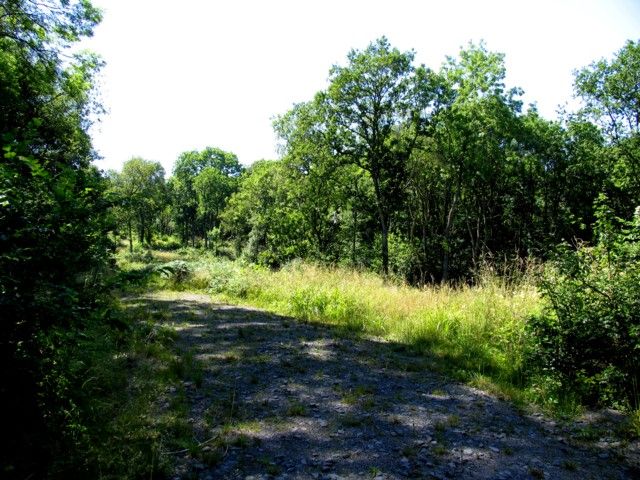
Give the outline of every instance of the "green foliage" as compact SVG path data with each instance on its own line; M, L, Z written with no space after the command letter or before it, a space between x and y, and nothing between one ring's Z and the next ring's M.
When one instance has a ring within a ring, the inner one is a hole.
M237 242L238 252L250 261L272 267L276 267L293 258L306 256L309 249L309 232L303 215L297 206L298 192L284 165L280 162L268 161L261 161L253 164L242 177L239 190L230 198L226 209L222 215L223 227L225 234L233 236Z
M90 53L70 55L65 50L78 40L90 35L101 14L87 1L46 0L39 2L13 0L0 3L0 257L0 359L3 369L0 396L5 400L0 464L7 469L3 474L17 477L42 476L44 467L85 434L76 373L82 368L83 358L72 354L92 322L101 316L105 288L103 274L108 265L110 246L107 233L112 227L107 211L109 202L104 193L106 186L99 172L90 164L95 156L87 132L92 114L101 112L94 98L93 84L102 62Z
M141 158L133 158L125 162L121 173L111 172L110 178L111 190L116 207L115 212L121 222L126 225L129 241L130 251L133 251L133 230L137 230L139 243L151 245L153 241L153 234L157 227L154 224L166 201L166 187L164 177L164 170L160 163L145 160Z
M607 405L637 408L640 402L639 380L640 364L640 292L640 216L636 215L634 222L626 222L611 217L611 212L601 203L596 224L597 244L592 247L580 244L576 250L567 246L561 249L556 260L548 268L540 288L550 304L543 315L533 319L528 326L531 339L530 359L540 368L541 376L556 382L555 390L576 396L579 401L592 405Z
M176 260L156 266L154 270L163 276L170 279L177 284L184 282L192 276L193 272L192 267L187 262L180 260Z
M583 100L583 108L579 111L579 116L596 124L601 130L608 141L610 147L606 152L606 159L609 164L609 194L616 193L624 204L615 211L621 212L637 206L640 200L640 94L637 87L640 76L640 42L629 40L614 56L611 60L601 59L578 71L575 78L575 92Z
M174 165L173 178L169 183L175 220L184 245L190 240L195 244L196 236L202 236L205 240L205 246L208 247L208 232L217 225L220 213L224 207L228 198L236 190L238 178L244 170L234 154L216 148L208 147L201 151L182 152Z
M153 247L159 250L171 251L178 250L182 245L180 241L177 237L169 235L165 235L154 238Z

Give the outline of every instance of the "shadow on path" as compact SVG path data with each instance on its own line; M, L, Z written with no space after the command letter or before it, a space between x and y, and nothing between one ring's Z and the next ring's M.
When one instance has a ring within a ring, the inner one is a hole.
M212 304L205 295L175 293L166 298L158 295L126 300L125 305L161 312L180 333L179 348L191 351L204 367L201 385L185 382L194 432L199 441L224 434L232 439L216 465L184 456L176 478L286 478L290 479L385 478L485 478L508 479L533 478L633 478L632 468L606 453L569 446L561 431L547 432L537 418L522 416L508 404L478 390L454 382L430 371L427 358L410 355L399 344L347 338L336 328L307 324L254 309Z

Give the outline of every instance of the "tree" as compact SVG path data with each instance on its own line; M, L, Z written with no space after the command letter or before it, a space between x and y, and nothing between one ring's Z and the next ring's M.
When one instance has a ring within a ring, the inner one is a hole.
M118 198L118 203L122 208L127 226L130 251L133 251L133 225L137 225L138 239L141 244L145 242L150 245L152 241L154 219L163 208L166 201L166 190L163 166L158 162L149 161L138 157L135 157L125 162L121 173L115 175L113 188Z
M74 332L87 322L96 306L102 286L100 272L106 265L110 246L106 234L110 227L102 177L90 161L95 157L87 131L92 113L100 109L93 99L94 78L102 63L97 57L86 53L71 56L65 53L71 44L89 35L100 19L100 14L88 0L8 0L0 3L0 180L0 346L0 362L3 366L0 395L6 403L3 411L12 417L2 420L4 431L3 439L11 444L0 447L0 460L7 475L12 467L16 476L45 476L20 467L31 468L36 459L45 464L54 446L63 444L77 425L77 412L69 396L69 384L64 362L59 353L64 342L73 342Z
M231 196L222 215L222 226L225 232L237 239L237 254L244 244L244 254L251 261L274 267L294 258L306 258L310 252L309 227L304 216L299 207L298 189L294 188L292 179L286 165L280 161L268 161L262 160L253 164L242 176L238 190Z
M205 243L205 248L209 248L209 239L211 230L218 226L219 217L228 199L236 188L237 178L226 176L222 171L210 166L203 169L195 178L193 183L194 189L197 195L198 207L198 213L202 223Z
M232 185L242 172L243 168L234 154L216 148L208 147L201 151L182 152L177 160L174 169L171 184L173 201L177 223L181 229L182 240L186 244L190 239L194 245L197 235L206 237L207 227L204 222L211 221L210 211L205 217L198 215L198 194L195 189L194 183L197 176L205 169L209 167L216 170L225 178L225 188L230 187L226 193L230 194L233 189Z
M582 118L592 121L600 127L610 147L607 157L611 164L609 172L615 186L625 198L619 199L623 202L624 215L629 219L634 206L640 204L640 42L628 41L612 60L602 59L576 72L574 87L576 94L583 102L583 107L579 113Z
M296 105L287 113L277 118L273 125L283 143L281 147L286 173L292 180L289 184L295 191L297 207L304 217L308 226L312 245L310 254L317 259L338 261L344 252L344 246L340 244L343 231L346 226L345 216L350 207L351 194L349 190L354 182L355 169L359 171L359 167L346 168L331 150L330 140L327 135L326 110L320 94L313 101Z
M392 219L400 201L406 174L406 163L414 146L417 134L429 97L422 96L416 87L416 77L427 77L427 72L421 68L417 74L413 64L414 52L403 52L391 47L387 39L383 37L372 43L363 51L352 50L348 55L348 66L334 66L330 72L330 85L324 97L327 107L329 133L335 153L346 162L353 163L368 173L374 186L381 241L382 270L386 276L389 271L389 259L388 238Z

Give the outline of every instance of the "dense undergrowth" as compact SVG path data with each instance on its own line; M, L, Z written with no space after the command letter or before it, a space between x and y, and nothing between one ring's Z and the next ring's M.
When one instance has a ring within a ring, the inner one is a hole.
M162 477L169 472L171 463L167 451L182 446L181 435L176 434L186 423L186 413L177 408L160 410L158 401L168 388L179 388L180 380L190 373L184 369L184 356L174 348L175 331L160 324L158 314L142 307L128 306L115 302L108 307L109 320L105 322L105 318L89 322L82 331L66 334L67 339L59 339L47 357L50 369L43 379L45 391L51 391L56 398L47 402L52 407L57 407L49 421L49 428L56 429L57 441L48 444L50 458L21 459L15 469L6 463L4 473L10 477L27 471L25 463L36 469L45 468L38 475L48 478L145 478Z

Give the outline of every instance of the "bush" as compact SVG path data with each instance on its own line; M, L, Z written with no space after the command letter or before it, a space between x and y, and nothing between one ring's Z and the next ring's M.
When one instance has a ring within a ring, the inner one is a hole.
M174 251L180 249L182 246L181 240L173 236L164 236L164 235L159 238L154 238L153 246L155 249L167 251Z
M182 283L189 279L193 274L193 269L187 262L180 260L175 260L155 267L155 270L163 276L170 279L176 284Z
M541 289L549 304L543 314L530 322L528 327L530 337L529 358L538 369L540 376L547 379L547 383L555 382L557 391L565 391L585 404L620 407L638 407L640 400L638 385L640 374L640 246L638 241L640 228L640 215L632 222L624 222L618 219L611 220L607 211L601 207L597 224L598 242L594 247L580 245L575 249L565 245L560 249L556 259L547 269L541 283Z

